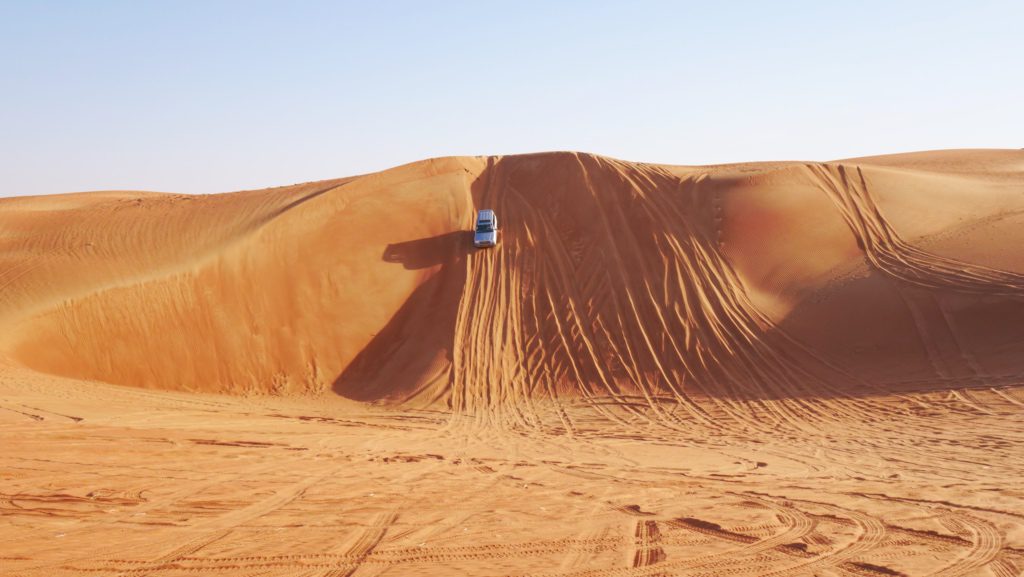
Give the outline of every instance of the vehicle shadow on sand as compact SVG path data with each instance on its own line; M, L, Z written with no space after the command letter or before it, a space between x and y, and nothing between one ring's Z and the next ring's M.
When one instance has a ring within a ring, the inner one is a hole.
M385 262L402 264L405 268L411 270L427 268L439 265L448 266L456 262L461 262L469 252L473 251L473 231L455 231L445 234L399 243L389 244L385 249L382 258Z
M457 231L441 235L388 245L381 256L385 262L400 264L410 270L419 270L438 266L438 270L415 290L397 312L335 380L332 390L343 397L365 402L408 398L419 388L447 378L452 359L452 350L457 312L467 273L466 258L473 249L473 232Z

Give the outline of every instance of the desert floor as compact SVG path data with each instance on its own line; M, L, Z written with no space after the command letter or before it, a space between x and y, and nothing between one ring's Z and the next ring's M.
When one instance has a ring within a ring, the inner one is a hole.
M655 418L631 399L538 408L536 430L512 432L477 419L434 411L402 411L307 402L144 391L7 372L0 383L0 529L3 575L623 575L1018 575L1024 564L1024 460L1024 387L987 388L864 399L857 402L814 401L824 419L811 428L798 423L767 424L755 415L721 428L686 419Z

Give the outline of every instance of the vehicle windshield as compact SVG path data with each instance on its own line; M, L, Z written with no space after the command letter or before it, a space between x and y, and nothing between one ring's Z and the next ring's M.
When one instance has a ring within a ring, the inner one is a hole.
M489 222L478 222L476 228L476 233L482 233L491 232L494 230L493 225Z

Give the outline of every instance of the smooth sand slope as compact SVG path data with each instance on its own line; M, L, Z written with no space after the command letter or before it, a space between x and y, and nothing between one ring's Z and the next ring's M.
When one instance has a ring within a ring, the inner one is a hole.
M827 162L756 163L697 167L650 165L574 153L437 159L352 178L212 196L108 192L0 199L0 536L0 574L25 575L450 575L1019 575L1024 567L1024 235L1024 151L965 149ZM470 229L478 208L495 208L502 222L501 243L495 250L473 250Z

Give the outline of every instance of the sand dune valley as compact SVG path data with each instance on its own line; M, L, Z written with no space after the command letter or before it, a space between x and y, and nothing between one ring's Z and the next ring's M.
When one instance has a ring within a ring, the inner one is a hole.
M211 196L117 191L0 199L0 571L5 576L608 576L1018 576L1024 570L1024 150L949 150L830 161L677 166L634 163L578 152L432 159L357 177ZM502 220L497 248L473 248L474 211L492 207Z

